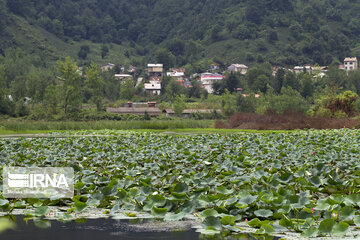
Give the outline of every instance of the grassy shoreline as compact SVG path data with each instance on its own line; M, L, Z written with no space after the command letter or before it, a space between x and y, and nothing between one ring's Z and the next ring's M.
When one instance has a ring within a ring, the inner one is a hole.
M239 133L257 133L290 132L286 130L260 130L238 129L222 129L214 128L214 120L194 120L184 119L182 120L165 120L137 121L72 121L54 122L56 121L18 121L14 120L8 121L0 121L0 136L9 135L13 135L46 134L54 132L76 131L83 130L103 130L105 129L114 130L149 131L153 132L175 134L208 133L220 133L224 134Z
M212 128L214 124L214 120L200 120L183 119L179 120L152 120L146 121L142 120L124 121L112 121L108 120L96 121L31 121L27 120L23 121L10 120L4 121L0 121L0 134L19 133L46 133L54 131L84 130L100 130L107 129L122 130L145 129L164 130L173 129Z

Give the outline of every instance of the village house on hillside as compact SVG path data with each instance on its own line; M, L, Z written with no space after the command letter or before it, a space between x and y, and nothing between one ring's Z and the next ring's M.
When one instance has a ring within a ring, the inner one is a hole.
M214 92L213 85L216 82L221 81L226 77L221 74L217 73L212 73L206 72L201 74L200 80L204 89L209 93L213 93Z
M344 69L347 71L357 70L358 68L358 61L356 57L350 58L352 57L349 57L344 59Z
M147 72L149 76L149 83L145 83L144 85L144 89L152 95L160 95L161 91L161 84L163 77L163 73L164 69L163 68L163 64L148 64L147 67Z
M138 68L132 65L131 65L129 66L127 71L130 73L135 73L137 69Z
M122 82L122 80L126 80L128 78L132 78L132 75L126 74L115 74L115 78L120 79Z
M150 81L150 83L146 83L144 84L144 88L147 93L148 91L150 95L160 95L161 91L161 83L157 81Z
M147 71L149 75L149 80L152 81L156 81L161 82L163 77L163 64L148 64L147 67Z
M214 62L213 61L210 65L209 71L217 71L219 68L220 67L219 64L218 64Z
M301 73L305 71L307 73L311 74L312 72L312 66L310 65L306 65L302 66L295 66L293 70L295 74L296 73L297 75L297 73Z
M243 75L245 75L247 73L248 67L246 65L242 64L232 64L228 67L228 71L231 72L238 72L242 74Z
M182 85L180 86L184 86L185 78L185 68L171 68L169 72L167 72L167 76L169 76L175 78L177 82L178 82Z
M108 71L114 68L115 66L115 64L110 63L106 63L108 64L105 64L100 67L101 71Z

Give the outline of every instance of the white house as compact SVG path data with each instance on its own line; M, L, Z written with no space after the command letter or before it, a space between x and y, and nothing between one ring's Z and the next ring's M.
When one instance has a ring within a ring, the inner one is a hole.
M294 70L294 73L299 73L304 72L304 68L307 73L311 73L312 72L312 68L311 65L306 65L304 66L295 66L293 70Z
M348 71L357 70L358 68L358 61L356 57L353 58L349 57L347 58L345 58L344 61L345 70Z
M130 77L132 78L132 76L128 74L115 74L115 78L122 80L124 80Z
M201 76L200 80L204 89L209 93L213 93L214 89L213 88L213 84L216 82L221 81L226 77L222 75L217 73L213 73L205 72L207 73L202 73Z
M185 69L183 68L172 68L170 72L167 72L167 76L176 77L183 77L185 74Z
M249 68L245 65L243 64L232 64L228 67L228 71L233 72L239 72L244 75L245 75L248 69Z
M147 92L151 92L149 93L155 95L160 95L161 91L161 83L157 81L150 81L150 83L146 83L144 84L144 88Z

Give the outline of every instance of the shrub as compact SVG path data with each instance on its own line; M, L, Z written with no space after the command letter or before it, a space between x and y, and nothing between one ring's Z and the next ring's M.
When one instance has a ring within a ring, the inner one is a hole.
M338 112L337 110L334 114L334 117L337 118L346 118L347 116L348 115L344 112L340 110Z
M328 109L331 113L331 116L336 117L335 114L336 112L338 116L344 114L337 113L338 112L340 111L344 113L349 117L353 116L356 111L357 102L358 96L357 94L351 91L346 91L342 93L337 95L333 94L335 93L330 93L326 95L321 96L315 100L315 104L312 107L311 111L313 116L315 115L319 116L318 112L321 111L325 111L321 109L324 108Z

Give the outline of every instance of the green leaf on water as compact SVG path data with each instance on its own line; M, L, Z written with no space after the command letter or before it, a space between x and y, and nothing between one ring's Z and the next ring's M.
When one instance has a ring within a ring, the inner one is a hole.
M220 186L216 188L216 192L226 195L232 194L234 191L234 189L228 189L224 186Z
M44 229L50 228L51 226L51 222L47 220L40 219L39 221L39 219L35 219L34 221L34 225L39 228Z
M256 195L254 196L249 194L243 197L240 197L240 200L238 202L239 204L248 205L249 205L256 201L258 196Z
M0 206L4 206L10 203L9 202L9 201L5 199L0 199Z
M320 199L317 201L317 205L313 208L316 210L327 210L331 207L330 206L326 201L326 199Z
M225 215L227 216L223 216L221 219L222 224L225 225L235 225L236 217L231 215Z
M24 201L16 201L14 204L14 208L25 208L26 206L26 202Z
M360 227L360 215L356 215L354 218L354 224L358 227Z
M204 228L198 229L195 231L205 235L209 235L214 236L212 235L220 234L220 231L210 227L208 228Z
M263 217L265 218L269 217L273 215L273 212L271 210L265 209L259 209L258 211L257 209L254 213L255 215L259 217Z
M341 208L339 212L339 216L344 220L352 220L355 214L355 209L353 207L349 206L344 206L346 207Z
M347 234L349 228L349 224L348 224L345 222L341 222L336 224L335 225L332 230L332 235L340 237L341 236L343 236Z
M210 217L206 217L202 224L203 228L205 228L205 229L209 227L211 227L217 230L221 230L222 226L222 223L220 219L216 217L212 216L208 216Z
M335 224L335 221L332 219L325 219L322 221L321 222L319 226L319 231L324 234L330 234Z
M257 218L256 218L252 219L252 220L247 222L248 225L252 227L260 227L261 225L261 221Z
M264 229L265 233L269 234L274 233L274 228L269 224L262 224L260 229Z
M49 207L45 206L41 206L36 208L34 213L36 217L37 216L44 216L50 213L50 211Z
M76 211L79 212L83 211L87 206L87 204L83 202L77 201L75 201L74 206Z
M211 216L218 216L218 212L214 209L206 209L208 210L204 210L202 213L202 217L205 218Z
M183 183L177 183L175 186L173 191L179 193L186 193L188 189L188 188L187 184Z
M110 213L111 214L115 214L120 208L120 204L118 203L116 204L111 208Z
M184 218L185 217L185 213L184 212L180 212L176 214L166 214L165 218L163 219L166 221L178 221Z
M166 214L168 210L165 208L158 208L155 206L153 206L152 210L151 208L151 213L153 216L160 217L164 217Z
M311 227L305 230L301 233L301 237L305 237L308 238L312 237L316 237L319 230L317 230L319 229L315 227Z

